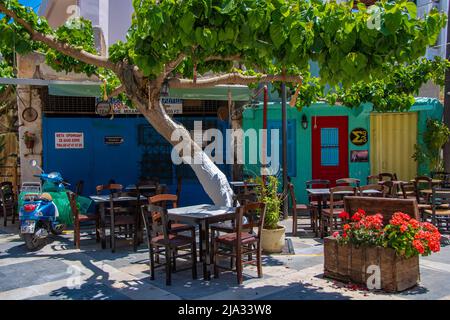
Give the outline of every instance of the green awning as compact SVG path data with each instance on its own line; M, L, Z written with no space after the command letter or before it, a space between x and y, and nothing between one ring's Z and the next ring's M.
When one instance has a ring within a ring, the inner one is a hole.
M229 91L231 91L231 97L233 101L249 101L251 98L251 91L247 86L237 85L221 85L210 88L192 89L169 89L169 97L186 100L218 100L227 101ZM50 95L61 96L88 97L101 97L102 95L101 85L97 84L72 84L49 84L48 86Z
M60 96L85 97L101 97L102 95L101 85L97 83L93 84L83 84L48 84L49 95Z
M181 99L186 100L218 100L227 101L229 91L231 91L231 95L232 101L247 101L251 100L251 93L250 89L246 86L240 85L221 85L210 88L192 89L169 89L169 97Z

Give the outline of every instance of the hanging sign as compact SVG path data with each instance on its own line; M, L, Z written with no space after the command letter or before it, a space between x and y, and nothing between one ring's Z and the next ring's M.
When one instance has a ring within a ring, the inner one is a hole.
M104 137L104 143L107 145L120 145L124 142L124 138L120 136L108 136Z
M84 149L84 133L80 132L78 133L60 132L56 132L55 135L55 149Z
M350 139L353 144L357 146L361 146L365 145L368 141L368 133L366 129L361 128L357 128L353 130L352 130L350 134Z
M95 108L96 114L100 115L101 116L107 116L111 111L111 104L107 101L101 101L97 103Z
M161 102L164 106L168 114L182 114L183 112L183 100L181 99L176 98L164 97L165 98L161 98Z

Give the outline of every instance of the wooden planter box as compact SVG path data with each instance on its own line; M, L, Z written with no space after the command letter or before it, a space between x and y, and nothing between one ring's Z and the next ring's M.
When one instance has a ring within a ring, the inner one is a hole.
M379 247L368 247L362 246L358 248L352 245L340 245L335 238L329 237L324 239L324 276L330 278L346 282L351 282L366 285L368 279L374 272L367 273L367 268L371 265L375 265L380 267L381 289L387 292L398 292L408 289L417 285L420 276L419 267L419 257L417 256L406 259L398 256L394 249Z

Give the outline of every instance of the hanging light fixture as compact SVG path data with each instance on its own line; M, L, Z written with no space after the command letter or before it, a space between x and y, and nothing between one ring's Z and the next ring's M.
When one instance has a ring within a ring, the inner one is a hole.
M303 113L301 124L302 124L302 128L306 130L308 127L308 120L306 115L304 114Z

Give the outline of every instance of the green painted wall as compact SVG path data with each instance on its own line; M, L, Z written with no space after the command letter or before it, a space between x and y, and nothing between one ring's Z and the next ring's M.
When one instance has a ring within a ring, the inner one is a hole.
M311 136L314 124L313 119L314 116L348 116L348 139L349 152L348 157L350 160L350 151L356 150L370 150L370 142L363 146L356 146L351 143L349 137L352 130L360 127L365 129L370 133L370 115L372 108L371 104L363 104L361 108L353 109L341 106L332 106L322 103L318 103L299 111L295 108L288 107L288 120L296 119L296 150L288 150L288 152L296 152L297 172L296 177L291 177L295 186L297 201L301 203L307 203L307 195L305 189L305 181L312 179L312 159ZM442 119L442 106L436 99L418 99L416 105L410 110L419 112L418 134L419 144L421 141L420 137L425 127L426 119L430 117L437 119ZM257 129L261 129L263 116L262 111L262 103L256 107L246 109L243 114L243 129L246 130L252 128ZM349 177L360 179L362 184L365 184L367 175L370 175L370 163L355 163L349 162ZM271 102L268 107L268 120L281 120L281 106L279 102ZM259 166L246 164L244 170L254 175L259 173ZM308 127L306 130L301 127L301 119L303 114L307 115L308 123ZM245 141L246 159L248 159L248 141ZM419 167L419 173L425 173L426 170L423 165Z

